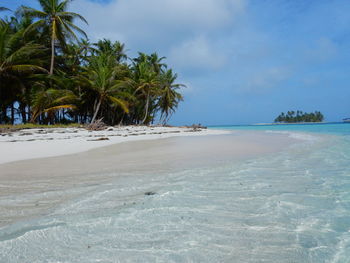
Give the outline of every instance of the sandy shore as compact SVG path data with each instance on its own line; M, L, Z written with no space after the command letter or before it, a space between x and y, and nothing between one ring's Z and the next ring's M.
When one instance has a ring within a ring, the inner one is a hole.
M53 134L57 134L56 139L31 141L13 142L5 141L3 136L1 145L7 145L7 150L1 149L2 160L14 160L19 157L11 155L25 151L20 156L28 160L8 162L0 165L0 227L22 220L45 215L61 204L82 195L89 194L89 189L95 185L107 184L133 176L147 176L152 180L152 175L166 175L170 173L201 167L209 167L256 157L280 151L299 140L291 138L284 134L269 134L262 132L238 132L230 133L219 131L206 130L194 132L177 128L161 129L169 133L124 136L109 136L110 141L87 141L91 139L105 137L109 134L116 134L121 131L112 131L90 132L84 131L61 133L59 129ZM24 141L27 136L43 138L42 134L23 135L19 132L9 137L13 139L22 137ZM33 157L32 152L37 158L47 153L60 156L45 158L28 159ZM215 134L226 133L218 136L179 136L182 135L196 135ZM135 190L135 196L143 195L145 190L139 193ZM148 132L160 132L160 128L156 128ZM86 135L72 138L65 138L79 134ZM139 133L146 132L139 127ZM58 136L65 137L61 141ZM72 154L62 155L70 151ZM125 127L124 133L129 134ZM45 136L54 136L50 133ZM130 197L125 202L134 198ZM148 139L164 138L156 140ZM134 128L133 133L137 133ZM123 142L118 144L113 143Z
M125 142L143 140L152 140L177 136L210 135L227 134L227 131L204 129L198 129L179 127L158 127L136 126L126 126L122 127L110 127L104 130L98 131L91 131L81 128L63 128L41 129L31 129L21 130L13 132L0 134L0 164L22 160L58 156L82 152L96 148L115 144Z

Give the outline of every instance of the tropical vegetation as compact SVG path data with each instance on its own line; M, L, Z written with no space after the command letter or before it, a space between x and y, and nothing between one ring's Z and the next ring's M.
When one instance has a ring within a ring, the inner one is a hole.
M308 113L298 110L296 111L289 111L286 113L282 112L275 120L275 122L284 123L290 123L309 122L321 122L325 119L324 118L323 114L319 111Z
M88 23L82 15L69 11L69 4L72 0L37 0L40 6L39 10L26 6L21 6L8 17L0 18L0 124L28 123L39 124L78 123L83 124L101 120L109 125L148 124L156 122L166 123L177 108L183 97L180 92L184 85L177 83L177 74L165 64L165 58L160 56L156 53L146 54L141 52L134 58L129 58L126 53L125 45L118 41L114 42L108 39L101 39L93 43L88 39L87 35L81 28L77 26L76 22ZM4 7L0 7L0 11L11 11Z

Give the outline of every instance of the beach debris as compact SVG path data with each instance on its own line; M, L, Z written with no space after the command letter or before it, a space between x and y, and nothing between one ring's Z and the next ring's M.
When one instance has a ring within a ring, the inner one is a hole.
M90 124L86 127L87 130L96 131L100 130L104 130L108 127L107 126L103 121L102 119L99 119L94 122Z
M19 136L22 136L33 135L33 133L27 132L22 132L24 133L20 133Z
M151 195L155 195L156 193L157 192L149 191L147 192L145 192L144 195L151 196Z
M89 141L102 141L109 140L109 138L107 137L100 137L100 138L88 140Z
M191 126L190 127L191 129L192 127L194 131L200 131L202 129L207 129L207 127L203 126L199 123L200 124L194 124Z
M11 128L9 127L10 128L5 127L6 128L0 128L0 134L6 134L17 131L18 130L20 130L13 127Z
M191 128L192 130L186 132L202 131L200 130L204 129L208 129L207 128L206 126L202 126L199 122L199 124L193 124L190 126L180 126L180 128Z

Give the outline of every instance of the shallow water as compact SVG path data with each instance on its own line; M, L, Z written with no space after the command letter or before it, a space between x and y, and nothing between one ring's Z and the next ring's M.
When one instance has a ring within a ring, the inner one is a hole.
M303 143L295 145L281 152L234 162L227 160L221 164L200 165L165 172L134 172L133 175L75 188L76 196L61 203L48 214L17 222L0 229L0 262L350 262L350 137L346 133L323 136L292 132L290 136L306 139Z

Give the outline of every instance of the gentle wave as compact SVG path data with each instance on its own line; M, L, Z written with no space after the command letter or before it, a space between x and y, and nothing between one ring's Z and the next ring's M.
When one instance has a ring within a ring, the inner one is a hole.
M306 141L316 142L316 141L320 140L320 136L318 136L314 134L298 132L286 131L267 130L266 130L265 132L267 133L280 134L284 134L288 135L288 137L295 139Z

